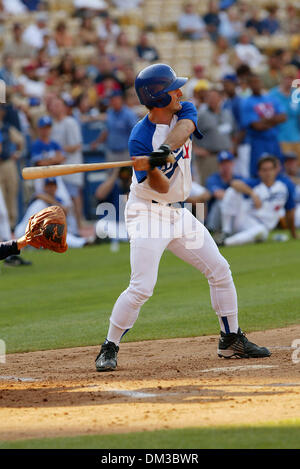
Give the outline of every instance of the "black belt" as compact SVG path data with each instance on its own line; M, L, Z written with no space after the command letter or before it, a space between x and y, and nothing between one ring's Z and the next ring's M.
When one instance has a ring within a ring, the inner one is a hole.
M174 205L179 204L181 207L182 209L184 205L184 202L177 202L164 204L160 202L158 202L154 200L153 200L150 202L157 204L159 204L171 207L172 205L174 208Z

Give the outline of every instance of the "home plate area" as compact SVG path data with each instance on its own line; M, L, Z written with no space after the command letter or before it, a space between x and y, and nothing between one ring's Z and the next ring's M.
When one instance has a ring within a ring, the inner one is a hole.
M126 343L121 345L117 371L107 373L97 373L93 365L98 351L98 346L7 355L6 363L0 365L0 440L5 440L112 433L178 428L225 425L255 424L292 419L300 415L300 363L292 359L294 350L292 344L295 339L300 338L300 325L283 329L271 330L248 334L249 339L271 349L271 358L260 359L224 360L217 357L216 352L218 337L214 336Z

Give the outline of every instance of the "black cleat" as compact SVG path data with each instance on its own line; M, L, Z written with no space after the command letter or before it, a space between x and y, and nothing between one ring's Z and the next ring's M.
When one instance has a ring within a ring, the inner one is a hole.
M237 333L224 334L221 330L218 349L218 357L229 358L235 357L238 358L259 358L270 357L271 353L266 347L261 347L249 341L241 330L240 327Z
M107 341L109 342L103 344L99 353L95 361L96 363L96 370L100 372L109 371L114 371L117 366L117 356L119 349L119 348L115 343L111 342Z
M4 260L4 264L8 266L14 266L12 267L23 266L28 266L32 265L32 262L24 259L19 255L11 255Z
M229 235L223 232L219 233L214 234L213 238L218 247L222 247L225 246L225 241L229 236Z

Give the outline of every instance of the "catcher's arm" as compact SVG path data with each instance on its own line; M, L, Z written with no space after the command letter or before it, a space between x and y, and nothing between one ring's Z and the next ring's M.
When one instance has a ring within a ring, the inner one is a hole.
M20 254L20 250L27 245L25 238L21 238L18 240L11 240L6 242L0 243L0 260L3 260L10 256L14 255L18 255Z

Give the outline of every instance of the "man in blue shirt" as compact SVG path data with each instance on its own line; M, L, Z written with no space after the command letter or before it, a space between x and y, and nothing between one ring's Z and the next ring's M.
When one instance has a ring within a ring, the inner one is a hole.
M281 147L283 153L292 152L298 153L300 150L300 103L293 100L293 93L296 88L292 88L292 83L298 76L298 68L292 65L287 65L282 70L282 77L280 85L270 90L270 96L274 97L281 105L287 117L286 121L278 125L277 129L278 133L278 137Z
M250 173L251 177L256 177L257 173L257 165L260 158L264 153L269 153L279 158L282 164L282 158L281 151L278 139L278 133L277 126L286 120L286 115L280 103L273 97L268 94L262 94L262 86L260 77L252 73L249 78L249 86L252 91L252 95L244 99L241 104L241 116L242 126L246 131L246 137L251 146L250 167Z
M234 156L229 152L223 151L218 154L217 160L218 158L219 171L207 178L206 183L206 187L211 195L208 207L208 213L206 221L206 227L211 231L215 232L221 230L221 210L222 202L226 189L228 189L233 178L240 178L234 174Z
M128 146L128 142L131 131L138 120L136 115L129 107L124 104L124 99L122 91L115 91L110 94L109 101L109 107L107 111L106 130L102 131L97 140L91 144L91 148L96 148L101 143L105 143L107 148L107 153L106 157L107 161L124 161L129 159Z

